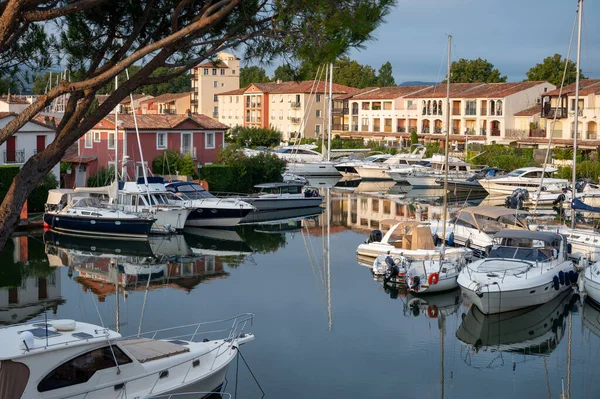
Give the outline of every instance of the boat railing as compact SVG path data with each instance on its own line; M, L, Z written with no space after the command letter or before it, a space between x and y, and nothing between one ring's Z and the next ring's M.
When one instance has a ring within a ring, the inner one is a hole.
M205 339L220 334L226 333L228 335L224 339L228 341L238 338L243 334L243 330L248 324L252 325L255 314L246 313L221 320L211 321L166 328L152 331L142 332L138 334L126 337L124 339L146 338L157 339L180 339L189 338L188 341L193 341L197 336L201 336ZM222 335L217 338L223 339Z

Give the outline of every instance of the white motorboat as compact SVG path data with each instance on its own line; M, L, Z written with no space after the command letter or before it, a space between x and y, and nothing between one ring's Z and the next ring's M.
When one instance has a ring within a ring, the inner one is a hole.
M36 398L53 399L84 398L89 399L115 397L153 398L163 395L189 391L205 392L202 397L221 389L230 363L236 358L239 346L253 340L255 336L242 332L254 316L247 314L216 322L193 324L144 333L128 338L101 326L69 320L59 320L36 322L0 327L0 338L3 344L0 354L0 391L8 398ZM223 334L219 339L213 339L217 334ZM167 338L167 333L177 338Z
M391 178L388 172L390 169L395 168L409 167L420 163L423 164L428 164L423 159L427 149L421 145L416 145L414 149L411 153L402 153L394 155L382 163L372 164L374 163L356 166L355 169L362 180L390 180Z
M317 162L288 162L286 166L286 173L289 173L302 176L340 176L339 172L336 168L336 163L331 161L319 161Z
M159 177L148 177L147 180L141 178L136 182L125 182L119 192L118 199L111 199L112 203L119 209L127 211L153 215L156 219L154 227L159 231L165 231L182 230L185 226L188 217L192 210L184 205L178 205L174 204L170 193L166 190L163 178Z
M513 171L503 176L491 177L487 177L479 180L479 184L491 195L509 195L513 193L515 189L520 188L526 189L531 194L537 192L543 183L545 192L561 193L563 188L567 186L568 182L566 179L560 179L552 178L552 174L559 170L555 168L525 167Z
M66 234L81 234L100 237L126 237L132 239L146 239L150 231L155 219L149 215L142 216L138 213L134 213L103 206L97 198L90 197L89 193L79 192L68 189L51 189L48 194L48 198L45 205L44 224L51 229Z
M446 241L451 245L458 245L473 249L485 254L491 248L494 234L505 229L513 229L528 230L527 216L527 212L499 207L489 206L476 206L462 209L458 211L456 217L447 222L446 231ZM441 220L440 223L431 225L432 233L441 235Z
M369 165L382 163L393 156L389 154L376 154L363 159L355 160L350 160L336 164L335 167L342 176L347 177L357 177L359 176L356 170L357 166Z
M600 264L598 261L587 266L584 270L583 274L583 278L584 290L588 297L598 304L600 304Z
M255 185L254 187L258 193L239 198L255 207L257 211L267 211L313 207L321 205L323 198L316 190L310 188L305 190L303 183L289 182L277 182L273 183L267 183Z
M431 167L393 168L387 172L393 180L402 182L406 181L414 188L440 187L439 179L442 179L442 186L445 173L445 157L442 155L434 155L431 159ZM465 180L473 175L470 164L452 156L448 162L448 179L459 180Z
M461 272L458 278L458 283L469 300L485 314L501 313L546 303L570 288L571 284L578 280L573 269L573 262L569 260L566 238L556 233L522 230L503 230L494 235L494 244L487 259L476 261L466 266Z
M319 162L323 160L323 154L313 150L318 147L315 145L295 145L280 148L274 152L276 156L289 162Z
M232 197L220 198L216 197L207 191L198 184L192 182L174 181L164 185L167 191L173 195L167 196L170 204L177 205L190 209L191 211L185 222L185 226L190 227L232 227L237 225L245 217L254 211L255 207L243 198L236 198Z
M520 352L528 354L537 354L546 353L557 346L558 342L562 339L565 331L566 317L571 310L578 297L571 291L566 291L547 303L541 305L499 314L485 315L476 307L472 306L469 311L463 318L460 326L456 333L456 337L461 341L471 346L474 354L481 352Z
M600 233L597 231L592 229L578 228L571 228L563 225L559 226L545 225L539 225L531 226L531 228L540 231L554 232L563 235L567 240L571 247L570 255L572 259L576 259L580 261L586 259L587 261L594 262L600 261Z

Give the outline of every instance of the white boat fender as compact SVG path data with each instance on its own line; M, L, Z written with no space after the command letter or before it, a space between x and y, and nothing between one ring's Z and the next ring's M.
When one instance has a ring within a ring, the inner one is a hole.
M76 322L73 320L68 319L64 319L62 320L55 320L51 322L52 326L58 331L71 331L75 330L76 326Z
M35 344L34 339L34 335L29 331L24 331L19 334L21 339L21 344L20 342L19 348L24 350L29 351L34 348Z

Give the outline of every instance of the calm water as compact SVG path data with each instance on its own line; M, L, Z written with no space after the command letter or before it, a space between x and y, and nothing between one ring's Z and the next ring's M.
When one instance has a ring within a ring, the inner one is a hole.
M116 328L117 311L114 279L119 278L119 331L124 335L136 334L141 324L144 331L200 321L209 321L251 311L257 316L251 330L257 339L241 349L267 396L273 398L382 398L393 397L420 398L473 398L560 398L562 387L574 398L599 398L600 385L594 380L600 376L600 312L569 295L537 309L489 318L476 313L463 303L459 291L418 299L398 290L387 288L374 278L369 268L357 263L355 250L380 219L410 217L421 207L406 199L389 200L348 190L332 193L329 244L330 268L326 268L327 213L302 221L277 225L238 228L234 231L199 231L166 240L158 239L149 244L88 242L50 234L16 238L0 256L0 322L6 324L23 321L47 312L49 318L71 318ZM259 398L261 394L246 368L240 367L237 394L241 398ZM440 201L416 195L423 204L435 204L418 211L424 215L433 214ZM151 283L147 284L148 271L135 275L130 264L152 264ZM235 394L235 363L231 365L226 391ZM110 264L114 258L122 266L118 276Z

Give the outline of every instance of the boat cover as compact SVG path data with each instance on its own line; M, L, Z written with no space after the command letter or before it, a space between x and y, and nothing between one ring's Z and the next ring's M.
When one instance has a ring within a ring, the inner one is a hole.
M571 201L571 208L575 210L579 210L583 211L590 212L600 213L600 207L594 207L584 203L584 202L579 199L576 198Z
M27 384L30 374L29 368L24 364L19 362L15 362L11 360L2 360L0 363L0 398L21 398Z
M141 363L159 359L165 358L187 352L190 350L188 347L165 341L149 339L150 338L141 338L137 339L131 339L120 341L121 346L124 348Z

